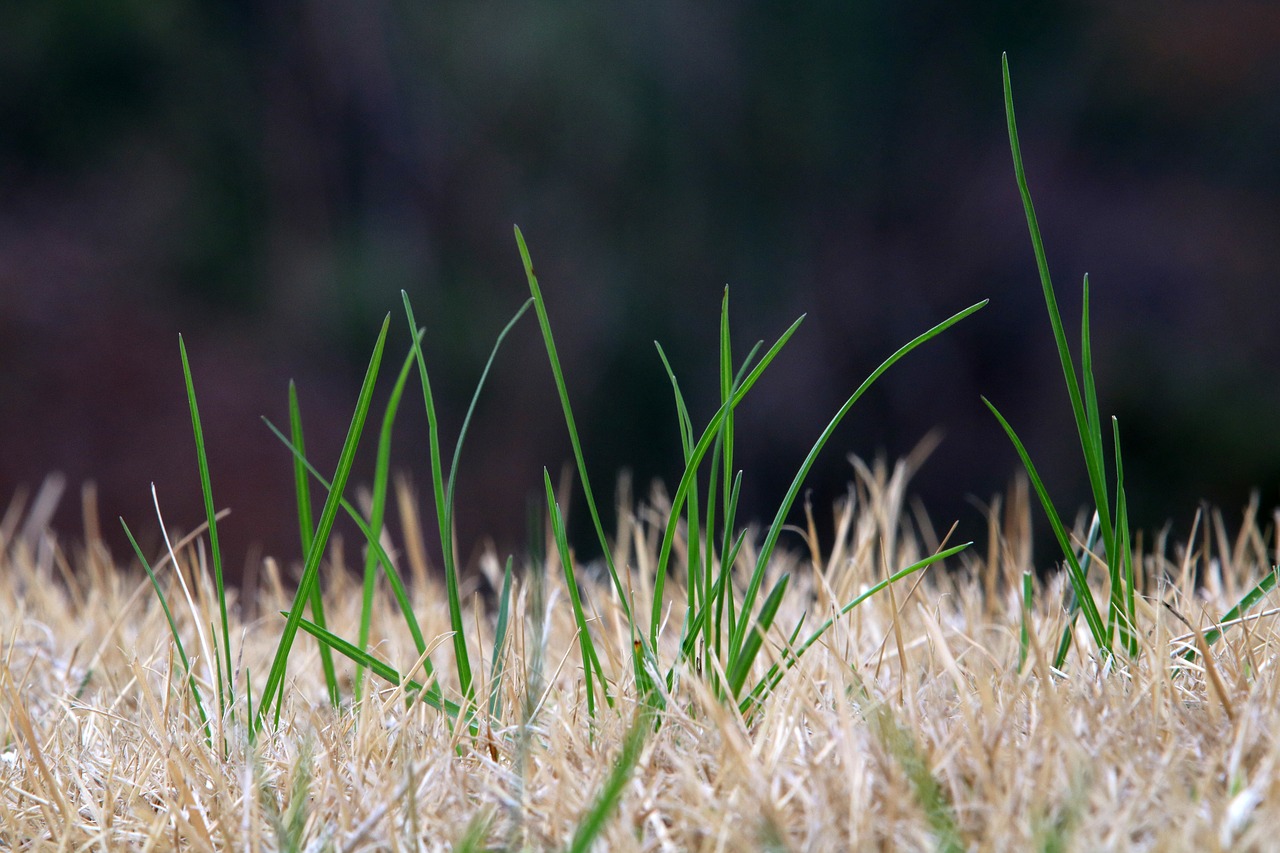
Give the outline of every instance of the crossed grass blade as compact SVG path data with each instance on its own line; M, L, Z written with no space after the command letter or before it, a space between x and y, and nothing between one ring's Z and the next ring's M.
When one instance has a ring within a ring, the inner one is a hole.
M419 624L402 577L381 543L379 536L355 507L344 497L340 502L342 508L357 526L365 538L366 543L377 555L379 563L383 566L384 572L418 653L422 653L426 647L425 637ZM331 482L318 472L285 435L268 419L264 417L263 422L303 465L312 478L327 492L333 488ZM432 665L429 659L424 666L430 675Z
M283 682L289 654L302 617L302 608L318 578L319 567L339 508L370 406L390 322L389 313L383 323L362 386L348 432L306 561L296 594L285 623L261 697L255 728L261 729L267 712L274 706L277 726L283 703Z
M429 660L425 657L423 667L429 682L425 689L423 683L403 677L395 668L341 637L305 618L298 618L298 627L322 643L396 687L401 687L421 698L422 702L432 708L445 714L452 721L458 721L463 715L462 706L443 697L437 682L427 664ZM474 736L478 734L478 728L473 721L468 720L469 731ZM294 611L282 611L281 615L292 618ZM408 697L405 701L413 701L415 697Z

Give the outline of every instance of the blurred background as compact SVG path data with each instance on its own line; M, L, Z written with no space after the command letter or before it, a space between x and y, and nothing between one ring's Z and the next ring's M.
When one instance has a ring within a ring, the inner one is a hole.
M1120 418L1132 515L1141 526L1186 532L1201 500L1219 504L1232 520L1257 487L1267 510L1280 500L1280 310L1280 5L1258 2L1105 2L519 3L262 0L12 0L0 5L0 504L57 470L70 486L57 522L66 536L81 530L75 489L96 480L112 549L124 556L116 515L156 542L148 484L155 482L169 525L189 530L204 517L177 345L185 335L200 401L231 571L260 551L297 560L290 457L258 418L287 423L286 383L297 380L311 455L331 472L382 316L394 314L386 372L393 375L409 343L398 291L413 297L449 447L495 335L528 295L511 225L523 227L546 294L597 491L607 505L618 470L631 469L642 494L655 476L673 483L680 454L669 385L651 342L662 341L700 424L714 411L718 305L728 284L737 356L807 312L802 328L741 409L738 437L747 515L768 519L809 446L848 394L897 345L983 297L990 306L904 361L855 407L810 478L820 520L851 479L846 454L901 456L935 428L945 437L912 486L938 527L984 539L983 503L1008 487L1018 459L978 397L987 394L1022 434L1052 491L1068 512L1086 501L1087 486L1011 168L1000 83L1000 52L1009 51L1026 163L1063 309L1075 345L1081 276L1090 272L1101 410ZM491 537L503 552L523 546L529 501L572 455L535 321L526 316L499 356L462 457L458 515L464 561ZM393 459L430 495L421 395L408 394ZM371 478L367 453L353 482Z

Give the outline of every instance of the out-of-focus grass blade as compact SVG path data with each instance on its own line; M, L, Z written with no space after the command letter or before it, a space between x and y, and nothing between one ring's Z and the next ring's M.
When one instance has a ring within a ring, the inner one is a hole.
M640 712L623 739L622 749L600 791L596 800L579 825L569 849L570 853L585 853L590 849L616 808L640 756L647 730L653 727L648 713Z

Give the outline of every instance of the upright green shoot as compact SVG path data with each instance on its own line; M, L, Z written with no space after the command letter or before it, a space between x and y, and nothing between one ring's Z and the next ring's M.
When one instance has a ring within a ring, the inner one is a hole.
M304 436L295 382L290 381L288 388L288 397L290 424L293 445L298 448L299 456L294 459L294 479L301 544L304 556L310 549L314 531L314 526L306 466L303 461L305 454ZM340 705L340 697L332 654L328 647L321 645L320 651L327 692L332 706L336 708ZM322 627L326 625L322 591L318 585L313 588L310 600L311 608L316 623Z
M1007 55L1002 58L1002 66L1007 126L1017 184L1020 192L1049 319L1054 336L1101 529L1110 583L1110 596L1107 620L1103 621L1088 586L1088 580L1040 478L1035 473L1030 458L1013 429L989 401L985 401L1021 456L1069 566L1070 578L1096 644L1104 654L1112 654L1117 632L1120 646L1132 656L1138 653L1137 639L1132 628L1135 618L1131 580L1132 555L1128 552L1130 539L1127 527L1127 508L1123 504L1123 484L1118 452L1118 428L1113 428L1117 441L1115 486L1116 513L1113 517L1094 376L1089 318L1089 279L1084 276L1081 330L1081 370L1078 378L1050 276L1044 247L1027 180L1018 138Z
M192 376L183 338L179 335L180 352L195 441L202 494L206 512L211 556L214 572L216 595L219 604L222 639L221 654L217 661L218 669L224 674L217 684L219 713L221 717L234 702L233 668L232 664L229 629L222 561L207 457L203 433Z
M500 332L491 351L472 398L456 442L447 479L443 475L437 415L421 343L423 332L418 329L407 292L401 291L402 299L408 323L414 335L412 356L416 358L428 423L428 437L431 471L453 640L455 664L462 694L474 703L473 678L463 622L454 541L454 500L458 465L464 440L482 390L499 348L509 332L528 309L533 300L527 300Z

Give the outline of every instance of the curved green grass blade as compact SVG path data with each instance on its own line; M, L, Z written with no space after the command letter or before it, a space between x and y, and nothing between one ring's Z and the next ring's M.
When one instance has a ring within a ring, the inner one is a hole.
M424 690L422 683L404 679L396 669L346 640L302 617L298 622L298 627L326 646L341 654L391 684L397 686L404 685L408 691L421 694L423 702L433 709L446 714L452 720L458 720L463 711L460 705L444 698L437 682L433 679L430 686ZM291 611L281 611L281 616L291 617ZM472 735L477 732L472 723Z
M807 651L822 638L834 624L835 620L847 614L865 601L878 594L890 585L927 567L956 555L968 548L973 542L966 542L938 552L912 564L881 580L847 603L833 616L826 619L798 648L791 646L784 650L782 660L772 665L760 683L753 689L752 694L771 691L777 686L785 672L794 666ZM761 692L761 685L765 686Z
M735 669L737 657L743 652L748 613L753 609L763 577L789 513L802 487L820 452L843 419L868 388L894 364L907 354L986 305L988 300L983 300L957 313L918 336L898 349L869 375L835 414L812 447L793 480L766 535L740 609L743 617L738 623L729 645L729 670Z
M1076 594L1076 600L1084 614L1091 633L1098 647L1105 652L1111 653L1108 633L1097 608L1084 571L1070 543L1067 532L1029 455L1016 433L998 410L990 401L983 397L982 401L995 416L1014 446L1022 462L1067 562L1069 577Z

